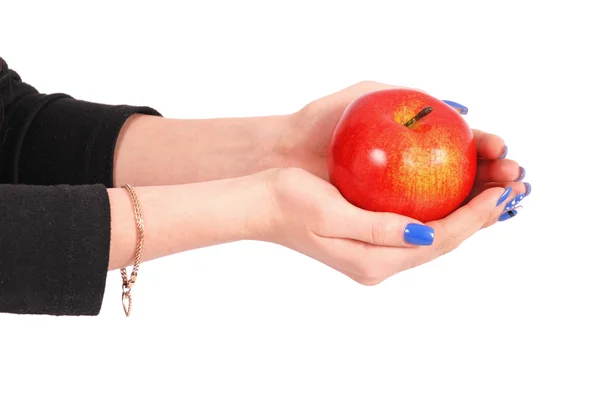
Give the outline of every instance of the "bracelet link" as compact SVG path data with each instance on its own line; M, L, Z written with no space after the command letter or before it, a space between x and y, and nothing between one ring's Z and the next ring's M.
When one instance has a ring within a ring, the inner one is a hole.
M133 267L133 271L128 279L126 268L121 268L122 284L122 302L124 311L126 316L129 317L131 313L132 305L132 299L131 290L136 282L139 266L141 262L144 245L144 222L141 211L139 200L136 193L132 187L127 184L123 186L129 193L133 205L137 234L137 241L136 250Z

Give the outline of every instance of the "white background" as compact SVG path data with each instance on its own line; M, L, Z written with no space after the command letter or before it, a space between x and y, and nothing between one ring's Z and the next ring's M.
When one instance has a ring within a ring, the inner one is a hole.
M597 13L591 1L523 1L513 2L421 1L358 2L220 1L188 2L2 2L0 9L0 54L27 81L43 92L64 92L89 101L153 106L167 117L202 118L291 113L313 99L366 79L419 88L469 106L468 123L506 138L510 156L525 166L533 191L516 218L483 231L443 258L403 273L373 287L361 286L323 265L287 249L267 244L237 243L194 251L146 263L140 271L133 316L126 320L121 309L119 272L110 273L101 316L86 318L0 315L0 396L2 400L189 399L220 400L600 400L600 291L598 213L599 78Z

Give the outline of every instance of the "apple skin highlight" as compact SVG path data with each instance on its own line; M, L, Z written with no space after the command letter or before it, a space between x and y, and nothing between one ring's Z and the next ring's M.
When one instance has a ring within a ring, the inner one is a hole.
M437 220L446 216L455 210L465 201L473 187L477 165L477 150L471 129L458 112L446 103L422 92L408 89L387 89L363 95L348 106L335 127L328 151L329 180L351 204L366 210L397 213L424 222ZM407 127L403 125L426 107L434 108L429 114Z

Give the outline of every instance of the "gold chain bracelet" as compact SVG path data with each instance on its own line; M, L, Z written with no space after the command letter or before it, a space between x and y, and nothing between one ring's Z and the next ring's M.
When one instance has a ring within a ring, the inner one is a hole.
M133 206L137 232L137 242L133 268L130 278L128 280L126 268L121 268L122 286L122 303L126 317L130 316L132 307L132 301L131 290L136 281L139 266L141 262L144 245L144 222L141 211L139 200L135 191L130 185L127 184L123 186L129 193Z

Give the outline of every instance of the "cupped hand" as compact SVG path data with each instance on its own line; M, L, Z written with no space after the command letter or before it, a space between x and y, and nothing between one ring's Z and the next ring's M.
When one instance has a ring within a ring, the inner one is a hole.
M300 168L276 169L266 180L271 202L271 219L265 240L296 250L333 268L361 284L370 285L376 284L401 271L423 264L449 252L482 228L496 221L503 212L511 191L501 187L484 188L467 203L446 218L425 224L407 217L391 213L375 213L358 208L347 202L335 187L328 182Z
M346 107L355 99L369 92L399 87L376 82L365 81L311 102L292 116L294 128L292 134L286 135L281 144L282 152L287 160L286 165L299 167L316 175L325 180L329 179L327 167L327 149L336 124ZM472 191L466 202L470 201L484 190L493 187L512 187L513 190L506 206L516 207L518 203L531 192L531 184L522 182L525 177L525 170L517 161L506 159L508 149L503 139L499 136L476 129L472 129L478 152L478 164L476 180ZM503 215L500 220L505 220L516 214L515 210L510 214Z

